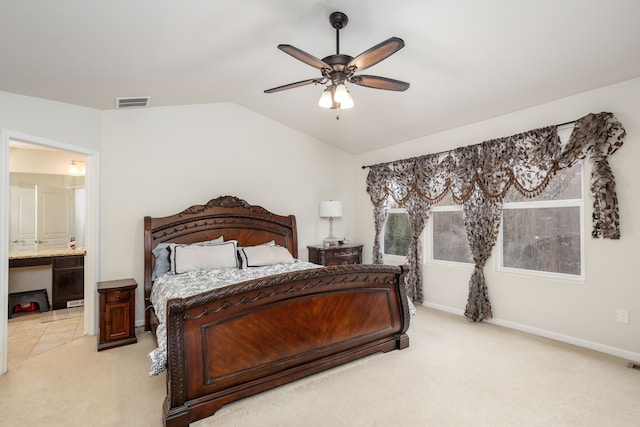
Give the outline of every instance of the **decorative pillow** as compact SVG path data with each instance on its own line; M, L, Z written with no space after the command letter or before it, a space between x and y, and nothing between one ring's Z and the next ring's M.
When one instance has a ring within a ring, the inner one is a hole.
M242 252L243 246L238 246L237 250L238 252L237 256L238 258L238 264L240 269L246 268L246 260ZM254 246L276 246L275 240L271 240L271 241L260 244Z
M241 268L264 266L278 264L283 264L294 263L295 260L289 251L285 248L280 246L260 245L242 248L238 251L241 261Z
M237 268L236 247L236 241L230 241L213 245L176 245L172 250L171 259L173 270L176 274L185 273L191 271L208 270L226 268Z
M152 274L152 281L155 281L157 278L170 271L169 250L168 251L169 243L160 243L153 249L152 253L155 258L155 265Z
M170 259L170 246L176 244L166 243L160 243L153 249L152 253L155 258L155 265L152 274L152 279L154 282L157 278L166 273L172 271ZM198 242L194 245L209 245L222 243L224 241L223 236L217 238L209 241Z

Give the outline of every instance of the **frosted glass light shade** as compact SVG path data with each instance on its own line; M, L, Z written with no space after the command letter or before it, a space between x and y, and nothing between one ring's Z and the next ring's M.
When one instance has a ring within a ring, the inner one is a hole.
M344 84L341 83L336 86L334 96L334 101L338 103L342 103L346 101L349 96L349 94Z
M325 218L338 218L343 216L343 210L341 201L321 201L319 211L320 217Z
M320 107L325 108L331 108L333 104L333 101L330 89L325 89L323 92L318 104Z
M347 97L344 101L340 103L340 108L343 109L349 109L353 107L354 105L353 99L352 98L349 92L347 92Z

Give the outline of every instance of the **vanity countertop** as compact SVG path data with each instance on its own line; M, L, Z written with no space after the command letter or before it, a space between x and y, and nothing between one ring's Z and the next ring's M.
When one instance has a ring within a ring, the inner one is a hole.
M75 249L57 248L52 248L50 249L29 250L21 251L15 251L9 252L9 259L20 259L39 258L54 257L71 256L86 255L86 250L81 248Z

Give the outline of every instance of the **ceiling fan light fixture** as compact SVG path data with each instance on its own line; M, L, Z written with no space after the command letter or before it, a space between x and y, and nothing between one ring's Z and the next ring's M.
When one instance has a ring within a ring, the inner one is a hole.
M353 99L352 98L349 92L347 92L347 97L344 101L340 103L340 109L349 109L353 107L354 105Z
M349 97L349 92L348 92L344 83L340 83L336 85L336 86L334 94L334 101L341 104L346 101Z
M320 99L318 103L319 106L323 108L332 108L333 102L332 95L330 87L327 87L323 92Z

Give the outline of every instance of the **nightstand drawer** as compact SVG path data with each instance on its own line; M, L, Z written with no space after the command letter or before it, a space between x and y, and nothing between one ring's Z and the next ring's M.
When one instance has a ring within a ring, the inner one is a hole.
M130 292L128 291L114 291L116 292L112 292L106 293L106 302L109 303L128 301L130 298Z
M329 247L325 247L320 245L308 246L309 254L309 261L313 263L328 266L337 265L358 264L362 263L362 251L363 245L359 244L355 244L351 245L342 245Z
M348 257L351 258L355 257L359 257L361 253L361 250L356 248L351 248L353 249L338 249L328 252L332 258Z

